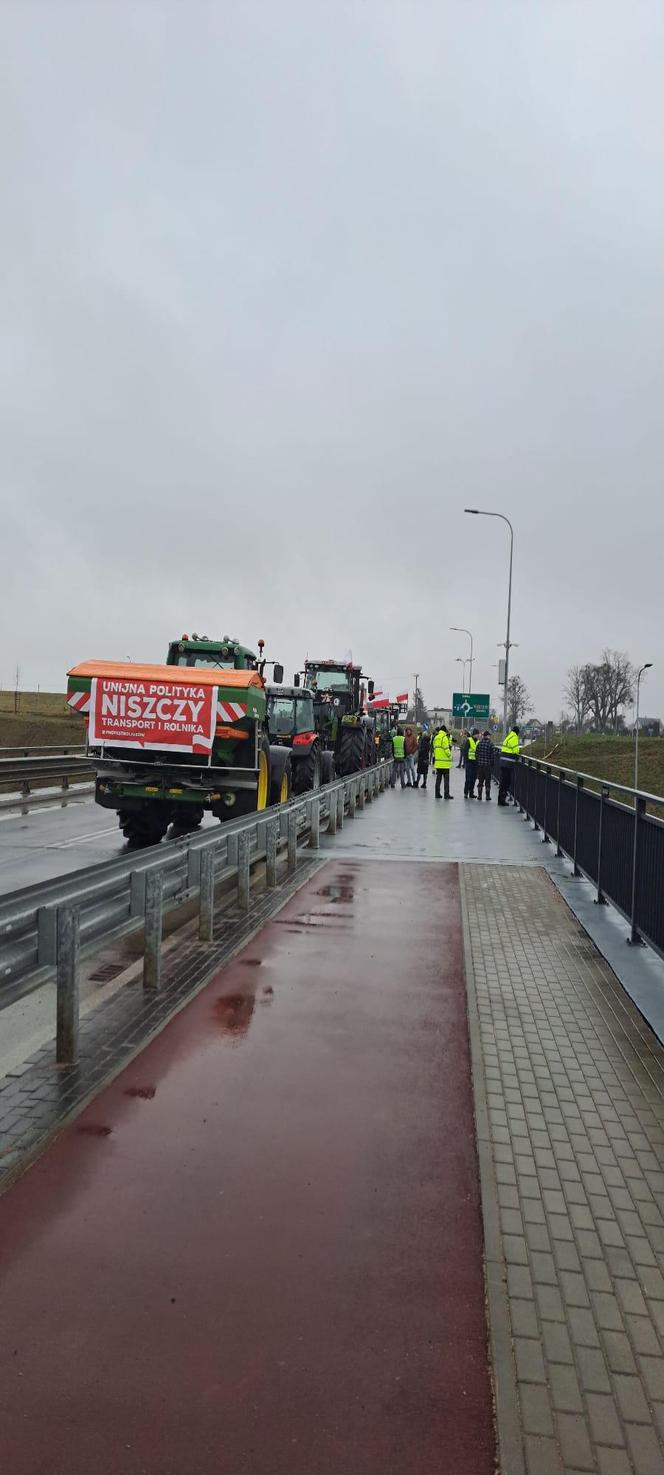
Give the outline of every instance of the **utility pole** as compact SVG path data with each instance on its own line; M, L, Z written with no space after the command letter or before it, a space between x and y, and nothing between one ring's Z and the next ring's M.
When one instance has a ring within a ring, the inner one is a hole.
M415 685L414 696L414 701L415 725L417 726L418 721L419 703L419 673L413 673Z

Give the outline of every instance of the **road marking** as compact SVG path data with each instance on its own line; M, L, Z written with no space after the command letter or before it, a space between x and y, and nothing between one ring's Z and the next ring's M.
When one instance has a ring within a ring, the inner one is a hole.
M119 833L117 824L114 826L90 833L84 835L72 837L64 841L51 844L43 847L47 849L54 849L67 848L74 845L82 843L87 843L96 840L100 837Z

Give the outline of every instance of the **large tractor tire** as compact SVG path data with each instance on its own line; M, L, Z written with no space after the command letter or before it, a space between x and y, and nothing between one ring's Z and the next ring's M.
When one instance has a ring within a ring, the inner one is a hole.
M182 805L178 809L173 820L173 830L175 835L182 835L193 832L201 825L204 815L204 808L187 805Z
M297 759L293 765L293 792L297 795L311 791L316 791L321 787L322 775L321 753L318 743L314 742L306 755Z
M367 763L366 742L366 730L360 726L356 727L344 726L341 731L339 749L336 761L336 768L339 776L344 777L364 769Z
M249 814L262 811L268 806L270 792L271 751L268 738L264 734L259 752L259 763L258 782L256 788L237 791L235 803L219 816L223 823Z
M324 750L321 755L321 784L327 784L333 782L336 776L335 769L335 759L333 751L329 750Z
M156 806L147 806L143 810L119 810L118 815L119 825L131 848L145 848L159 843L164 837L168 829L170 818L168 811L164 812Z
M270 784L269 801L270 805L274 805L288 802L291 796L293 785L291 758L290 749L277 745L273 745L270 749Z

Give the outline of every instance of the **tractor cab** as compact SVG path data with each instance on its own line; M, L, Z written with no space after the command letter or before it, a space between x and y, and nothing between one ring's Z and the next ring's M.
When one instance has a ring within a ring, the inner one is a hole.
M169 644L166 664L171 666L216 668L223 671L234 670L256 671L262 676L267 663L263 657L264 640L258 640L259 655L240 644L237 639L225 636L220 640L214 640L207 636L195 634L183 634L179 641L174 641ZM274 668L274 678L277 682L283 679L283 667L273 662Z
M306 660L304 670L304 684L313 694L315 725L323 748L334 754L337 774L345 775L358 771L374 763L377 757L374 741L374 716L364 711L367 694L371 699L375 685L371 679L364 684L361 667L350 662L342 663L329 660L322 661Z
M271 743L302 746L305 735L311 736L315 733L314 704L313 692L305 687L268 685L267 689L268 703L268 730Z

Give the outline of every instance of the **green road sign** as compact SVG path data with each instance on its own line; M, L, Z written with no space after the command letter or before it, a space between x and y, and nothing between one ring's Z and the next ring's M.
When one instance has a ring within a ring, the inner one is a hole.
M490 694L467 694L455 692L453 696L452 714L454 718L460 718L466 725L472 722L487 722L490 714Z

